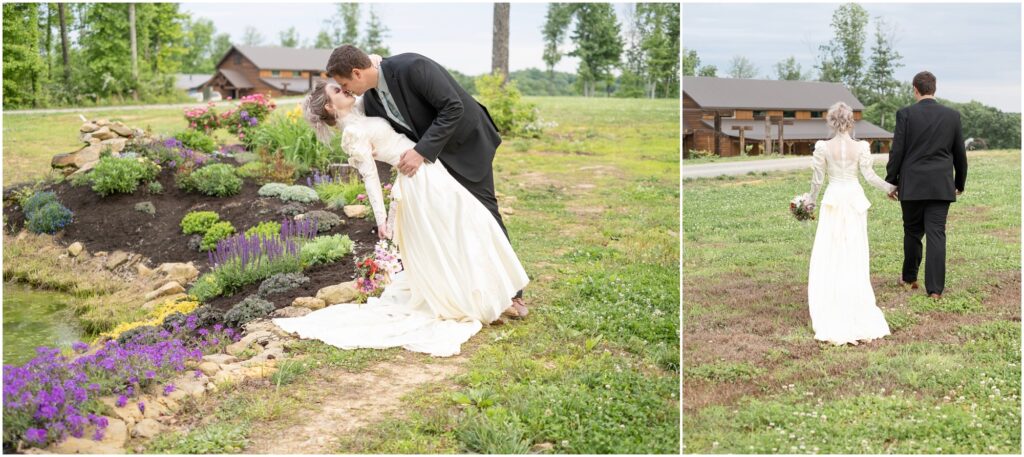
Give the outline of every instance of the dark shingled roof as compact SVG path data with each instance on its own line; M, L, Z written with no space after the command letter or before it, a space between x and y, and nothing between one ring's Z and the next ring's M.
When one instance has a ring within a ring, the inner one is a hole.
M831 137L832 135L824 119L812 119L808 120L793 120L793 125L786 125L783 131L785 140L825 140ZM751 140L762 141L764 136L764 120L739 120L727 118L722 118L721 123L722 132L734 138L739 138L739 130L732 130L732 126L750 126L753 130L746 130L744 137ZM893 134L865 120L860 120L855 124L853 135L855 139L893 139ZM778 123L773 123L770 128L772 139L778 139ZM714 130L713 122L704 120L703 123Z
M837 83L806 81L765 80L707 77L684 77L682 82L683 92L689 96L704 109L798 110L809 110L824 111L838 101L844 101L854 110L863 110L864 106L858 100L844 85Z
M309 71L321 72L326 69L328 59L333 49L290 48L275 46L252 46L234 45L233 48L250 60L257 67L261 69ZM218 67L230 53L230 49L218 63Z
M253 84L239 71L228 69L219 69L218 72L224 75L230 84L236 88L254 88Z
M176 77L175 86L177 89L188 90L195 89L201 86L211 79L214 76L210 74L177 74Z

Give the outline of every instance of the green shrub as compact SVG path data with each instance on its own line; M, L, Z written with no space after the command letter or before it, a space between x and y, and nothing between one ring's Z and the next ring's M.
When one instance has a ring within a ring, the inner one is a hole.
M278 197L284 201L295 201L305 203L310 203L318 201L319 197L314 189L300 185L294 185L283 189Z
M258 191L258 195L266 197L276 197L280 196L281 192L290 186L286 184L273 182L263 185Z
M32 212L27 219L27 226L28 230L34 233L43 233L52 234L62 229L72 222L73 215L71 211L56 201L52 201L48 203Z
M275 294L288 291L306 284L311 280L300 273L279 273L268 278L261 283L258 290L257 295L261 297L266 297Z
M200 248L204 251L214 250L219 241L228 237L235 233L235 229L231 223L227 221L221 221L213 224L205 233Z
M206 273L199 277L188 291L189 295L194 296L198 302L205 302L215 297L219 296L223 293L223 289L215 273Z
M538 114L535 105L523 101L514 81L506 81L502 75L496 73L489 75L483 75L475 79L475 85L478 91L481 103L486 106L501 135L520 136L539 136L541 132L538 121Z
M339 145L340 135L329 145L325 144L317 139L314 131L301 117L275 116L261 125L253 134L252 142L254 150L262 148L271 151L279 151L283 156L285 160L300 169L307 170L313 168L322 169L332 162L343 162L348 158Z
M186 130L176 134L175 137L181 142L183 146L189 149L207 154L210 154L217 150L217 145L214 139L208 135L198 130Z
M341 219L337 214L327 211L319 210L315 210L304 214L303 218L312 219L317 220L317 232L322 233L328 231L337 226L343 224Z
M323 236L317 237L303 244L301 248L301 256L303 265L309 266L324 263L334 262L340 259L352 251L353 243L351 239L346 235L333 235L331 236Z
M204 234L216 223L220 221L220 217L216 212L210 211L194 211L187 214L182 220L180 225L184 234Z
M275 237L280 234L281 224L274 221L265 221L246 230L245 235L248 237L254 234L263 235L267 237Z
M163 187L161 183L157 181L150 181L147 186L147 191L152 194L159 194L163 192Z
M224 197L235 195L240 191L242 184L242 179L238 177L231 165L225 164L213 164L202 167L193 172L182 180L183 190L194 190L209 196Z
M315 190L325 204L342 206L355 203L358 195L366 193L365 186L358 178L351 178L346 181L338 181L330 183L320 183L315 186Z
M214 325L223 321L224 312L217 309L211 306L205 305L201 305L191 314L197 317L196 318L198 327L208 327Z
M37 192L30 195L29 197L25 198L22 204L23 212L27 218L39 209L52 203L59 203L55 193L51 191L45 191L43 192Z
M240 328L245 324L253 320L264 317L275 310L273 303L262 299L255 295L251 295L232 307L229 311L224 314L224 318L225 324L236 328Z
M236 168L235 171L240 177L252 179L260 178L266 175L268 166L264 162L258 161L250 161Z
M100 159L94 168L89 174L93 190L101 196L105 196L115 193L133 193L141 182L154 180L160 171L159 166L145 158L130 159L126 158L105 157Z

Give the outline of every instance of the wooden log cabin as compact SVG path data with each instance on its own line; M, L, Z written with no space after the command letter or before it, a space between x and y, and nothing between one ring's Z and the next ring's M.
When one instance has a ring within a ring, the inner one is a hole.
M211 79L204 84L218 92L225 98L237 99L243 96L258 93L268 94L274 97L303 94L309 90L315 77L326 78L325 68L332 49L314 49L265 46L249 46L233 45L216 65L216 72Z
M682 82L683 90L683 157L689 157L692 151L710 151L721 157L741 155L741 148L746 148L751 156L761 154L766 150L765 137L771 152L780 153L779 140L781 134L784 154L811 155L815 141L830 138L832 133L824 121L828 108L838 101L846 102L853 110L857 121L853 134L854 138L870 141L873 152L888 153L893 134L861 118L865 107L846 87L839 83L722 78L710 77L684 77Z

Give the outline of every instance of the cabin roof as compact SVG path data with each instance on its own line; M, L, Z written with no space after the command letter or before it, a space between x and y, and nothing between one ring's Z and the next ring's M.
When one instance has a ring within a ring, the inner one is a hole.
M845 102L855 111L864 110L864 105L841 83L806 81L766 80L710 77L684 77L682 82L683 92L704 109L794 110L805 110L824 111L840 100Z

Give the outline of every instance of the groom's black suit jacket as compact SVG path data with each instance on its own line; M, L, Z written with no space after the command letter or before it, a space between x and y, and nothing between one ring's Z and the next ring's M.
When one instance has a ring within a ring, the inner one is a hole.
M479 182L490 175L493 158L501 140L496 127L487 110L462 88L442 66L426 57L415 53L405 53L383 59L381 65L387 86L403 118L412 130L406 128L389 118L382 104L380 95L376 89L369 90L364 100L366 115L386 118L394 129L416 142L415 151L431 162L439 160L454 172L472 182Z
M900 109L896 115L896 124L893 142L887 167L886 181L898 187L899 200L904 201L925 200L956 201L956 190L964 191L967 172L967 158L963 139L960 114L955 110L944 106L932 99L923 99L913 105Z

